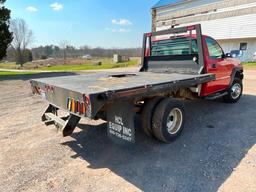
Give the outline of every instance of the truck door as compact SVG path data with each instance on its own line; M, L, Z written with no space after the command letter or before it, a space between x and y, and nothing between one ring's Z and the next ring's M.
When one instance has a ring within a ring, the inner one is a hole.
M205 57L206 69L207 73L211 73L216 75L216 80L203 85L201 93L201 96L206 96L210 94L214 93L227 89L229 85L231 78L231 72L232 66L225 57L225 55L222 49L218 43L213 39L209 37L205 37Z

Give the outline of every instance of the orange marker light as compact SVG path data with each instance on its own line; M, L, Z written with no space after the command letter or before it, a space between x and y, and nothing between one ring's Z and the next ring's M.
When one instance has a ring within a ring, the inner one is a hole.
M74 112L75 112L76 108L75 105L75 101L76 100L72 99L71 107L71 111Z
M85 103L81 103L81 114L85 114L86 110L85 105Z

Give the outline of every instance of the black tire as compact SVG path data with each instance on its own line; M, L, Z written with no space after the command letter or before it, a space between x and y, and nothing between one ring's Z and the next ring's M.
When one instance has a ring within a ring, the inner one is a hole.
M223 97L223 101L226 103L235 103L239 101L243 93L243 84L241 79L237 78L235 78L233 82L231 87L229 88L228 93L228 94ZM238 90L239 88L240 90L241 91L237 90L239 91L236 93L235 92L236 86L235 88L236 85Z
M146 101L145 102L142 113L142 123L143 131L149 136L153 136L152 125L152 120L154 111L156 107L164 98L165 97L158 96L160 97L155 97Z
M160 102L158 106L157 106L153 115L152 125L154 136L159 140L166 143L170 143L176 140L180 135L183 130L185 121L185 112L183 104L178 100L169 98L167 98ZM168 128L167 122L168 123L169 122L171 126L171 127ZM173 115L170 113L174 113Z

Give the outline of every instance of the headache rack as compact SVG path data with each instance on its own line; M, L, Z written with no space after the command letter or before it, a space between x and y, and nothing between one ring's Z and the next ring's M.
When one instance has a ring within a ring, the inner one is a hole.
M142 56L142 66L141 71L162 72L176 72L190 74L203 74L204 62L201 26L200 24L197 25L177 28L173 28L161 31L153 32L149 33L145 33L143 37Z

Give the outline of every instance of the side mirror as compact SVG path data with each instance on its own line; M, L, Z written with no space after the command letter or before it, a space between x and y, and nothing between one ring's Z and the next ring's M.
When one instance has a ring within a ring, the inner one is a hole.
M227 58L232 58L232 57L231 53L226 53L225 56Z

